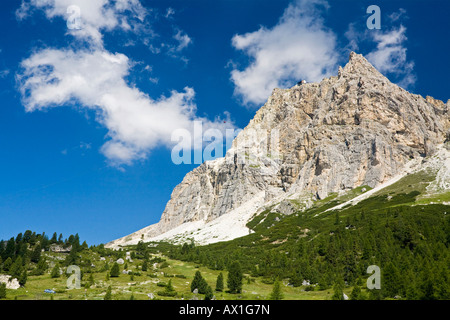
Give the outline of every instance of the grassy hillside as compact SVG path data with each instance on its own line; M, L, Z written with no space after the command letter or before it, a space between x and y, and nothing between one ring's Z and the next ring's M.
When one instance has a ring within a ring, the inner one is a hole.
M388 189L355 205L332 211L324 211L342 202L333 197L320 203L308 210L287 216L267 210L254 218L248 225L256 233L228 242L218 243L183 251L180 247L167 248L170 257L187 261L194 261L213 268L227 266L233 261L239 261L245 271L255 277L262 277L264 283L270 283L277 279L282 279L297 287L306 279L315 285L314 291L329 290L339 284L344 288L365 285L365 279L369 276L366 272L368 265L376 265L381 268L383 285L380 291L372 291L371 298L450 299L450 250L450 206L439 204L422 204L417 200L421 195L420 191L409 189L411 185L402 181ZM401 185L406 186L408 193L401 193ZM424 178L416 176L406 178L411 180Z
M68 277L73 274L66 274L67 268L71 255L67 253L42 252L40 259L46 261L47 266L43 274L35 275L37 268L37 263L29 262L25 265L28 275L26 283L17 290L6 289L6 300L104 300L109 286L111 289L111 300L126 300L133 299L137 300L196 299L205 299L205 294L193 294L190 285L196 272L200 271L202 276L214 291L215 299L234 300L264 300L269 298L273 285L269 283L265 283L261 277L253 277L248 274L244 274L243 288L240 294L232 294L228 292L226 285L223 291L219 292L215 291L217 277L221 273L227 278L227 270L214 270L196 263L170 259L158 252L158 247L135 246L124 251L111 251L100 246L83 249L77 252L77 259L75 263L81 267L81 288L68 289L67 284ZM304 291L305 287L291 287L285 280L282 284L282 293L286 299L329 299L333 293L332 290L310 292ZM112 265L119 259L124 259L124 264L119 264L119 274L116 278L111 276ZM170 281L175 291L175 296L166 296L162 294ZM130 253L130 260L126 260L126 252ZM0 273L10 273L8 268ZM45 289L51 289L52 293L46 293ZM347 294L350 295L350 289L346 289ZM55 266L58 272L54 274ZM153 250L155 254L148 254ZM147 268L143 266L146 261Z

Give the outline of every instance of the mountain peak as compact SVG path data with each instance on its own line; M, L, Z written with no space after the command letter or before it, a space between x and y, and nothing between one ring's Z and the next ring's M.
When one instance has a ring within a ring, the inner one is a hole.
M393 84L373 67L362 55L352 52L344 68L339 68L339 76L327 78L320 82L297 86L290 89L275 89L266 103L256 114L247 127L239 133L225 157L206 162L186 175L183 180L173 191L159 222L127 236L108 243L109 247L166 239L180 243L192 238L203 243L210 243L227 240L248 234L247 223L255 213L277 206L279 212L294 212L301 208L310 207L315 200L323 199L334 193L346 192L357 187L367 186L375 188L397 177L413 163L422 163L423 157L434 154L438 146L448 139L449 122L448 112L443 103L430 97L426 99L408 92Z
M349 60L347 64L343 68L339 67L339 78L344 74L350 75L354 75L370 77L385 77L362 55L356 53L352 51L349 56Z

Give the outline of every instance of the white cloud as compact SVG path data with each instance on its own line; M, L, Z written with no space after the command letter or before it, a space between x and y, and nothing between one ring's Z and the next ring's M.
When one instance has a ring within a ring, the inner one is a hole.
M80 147L80 149L84 149L88 150L92 148L92 144L91 143L81 142L80 143L79 149Z
M157 77L149 77L148 79L151 83L156 84L160 81L159 80ZM144 68L145 71L151 74L153 70L153 67L149 65L146 65Z
M272 28L261 27L259 30L241 35L235 35L232 40L232 44L235 48L244 52L250 59L250 64L244 70L232 69L231 78L235 86L235 94L242 97L244 104L260 104L267 100L273 88L290 86L303 79L310 81L318 81L334 72L337 67L338 55L336 49L336 36L324 26L321 16L322 8L328 6L325 1L300 0L288 6L278 23Z
M329 4L323 0L297 0L290 4L286 9L276 25L270 28L262 26L257 31L235 35L232 39L232 44L234 48L243 52L249 59L249 65L242 69L234 60L227 65L232 68L231 79L235 86L235 94L242 98L244 105L257 105L265 102L275 87L288 87L300 80L318 81L335 73L341 52L351 50L363 51L371 47L371 51L361 52L383 73L393 76L395 82L405 88L415 83L416 79L413 71L414 63L408 60L406 54L406 28L402 26L385 31L385 27L381 30L368 30L366 26L359 28L357 23L352 23L344 35L349 41L345 48L340 49L337 44L337 35L331 30L327 29L322 17ZM401 20L407 18L405 9L401 9L388 16L388 23L397 23Z
M225 124L217 119L213 121L196 116L195 93L192 88L186 87L180 92L173 90L169 96L162 96L155 100L137 88L127 83L125 79L135 64L125 54L108 52L103 46L101 33L116 28L126 29L131 25L129 17L140 12L141 4L136 0L118 0L114 2L103 0L83 0L76 3L84 10L91 9L90 13L84 16L86 34L81 36L88 41L88 46L77 50L48 48L36 51L21 63L21 70L17 78L25 109L29 112L67 105L74 105L95 111L97 121L108 129L107 140L101 149L102 153L114 164L128 164L137 159L144 159L152 149L161 145L169 147L175 144L171 139L172 132L177 129L185 129L192 133L195 121L202 121L205 127L214 127L224 131L234 125L229 121ZM44 10L49 20L57 16L64 17L64 6L71 4L72 0L32 0L24 3L18 13L23 19L37 8ZM151 66L144 69L151 73Z
M174 36L173 38L178 42L178 45L174 48L177 52L181 51L192 43L192 39L186 34L179 30Z
M359 48L359 43L364 35L364 33L360 32L357 28L355 23L351 23L348 28L344 35L347 39L349 43L346 45L347 50L353 51L357 51Z
M75 1L71 0L23 0L21 6L16 12L16 17L20 20L25 19L31 15L37 10L42 10L50 21L55 18L63 18L67 20L71 15L67 11L70 6L75 5L80 8L80 12L81 30L68 30L68 33L79 39L88 41L97 45L102 43L102 32L117 29L124 31L143 32L143 31L150 32L145 21L148 12L141 4L139 0L79 0Z
M382 73L396 76L398 79L397 84L405 88L415 84L416 78L413 72L414 66L414 62L407 60L407 49L405 45L407 38L405 34L407 29L401 24L400 27L384 32L381 31L372 33L372 39L376 44L376 49L366 55L367 59Z
M5 70L0 70L0 78L4 78L8 76L10 72L10 70L8 69L3 69Z
M176 29L176 33L172 36L170 40L166 42L162 42L158 48L152 45L149 46L150 51L155 54L160 54L158 53L164 52L170 57L178 59L183 62L187 64L189 59L182 55L182 51L186 48L193 42L191 38L185 33L177 28L173 28Z
M345 36L349 42L346 48L353 51L358 50L382 73L389 77L394 82L404 88L407 88L415 84L416 78L414 71L414 62L408 60L407 53L407 39L406 34L407 28L398 22L408 18L404 9L400 9L397 11L388 15L387 19L381 30L370 30L366 28L365 23L363 27L357 23L351 23L346 31ZM387 29L387 24L396 24L398 25Z
M224 125L221 120L212 122L206 119L195 117L196 106L193 101L195 93L192 88L186 87L183 92L172 91L168 97L164 97L154 100L138 89L127 84L124 79L128 74L132 64L124 54L113 54L104 50L85 51L78 51L55 49L45 49L34 54L22 62L23 73L17 76L26 110L30 112L70 104L76 104L97 111L97 120L108 129L108 135L109 139L102 148L102 152L111 160L116 163L130 163L136 159L145 158L150 150L159 145L172 146L171 135L174 130L182 128L192 132L194 120L201 120L207 126L217 127L224 131L226 127L232 127L231 124Z
M399 11L391 13L388 17L391 21L391 22L395 22L399 20L400 18L404 18L406 15L406 10L402 8L400 8Z
M166 12L165 17L166 18L168 18L175 14L175 10L173 8L169 7Z

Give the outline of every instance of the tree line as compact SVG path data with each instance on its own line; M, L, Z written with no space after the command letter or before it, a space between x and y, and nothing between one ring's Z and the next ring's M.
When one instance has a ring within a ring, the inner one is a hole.
M25 286L27 281L28 275L43 275L48 269L48 265L46 259L42 256L42 252L49 251L52 245L58 245L64 248L71 248L70 253L64 262L65 265L76 264L79 252L88 248L86 241L80 244L80 239L78 234L72 235L65 239L61 233L58 237L56 231L50 239L45 233L40 234L27 230L23 233L19 233L16 237L12 237L8 240L0 240L0 273L9 275L13 278L17 278L21 286Z

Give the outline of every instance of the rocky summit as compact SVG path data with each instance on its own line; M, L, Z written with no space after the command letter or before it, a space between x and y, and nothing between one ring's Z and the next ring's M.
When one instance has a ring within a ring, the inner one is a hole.
M183 180L173 191L159 222L127 236L108 243L107 247L135 244L139 241L168 240L178 242L191 238L200 243L209 243L232 239L249 233L245 225L255 213L270 207L286 214L309 207L314 201L323 199L331 193L342 193L360 186L377 187L406 172L407 164L432 156L445 142L450 140L449 100L446 104L439 100L410 93L391 82L374 68L363 56L352 52L346 66L338 69L338 75L324 79L319 83L300 83L289 89L274 89L266 103L257 112L246 128L240 132L223 158L205 162L185 176Z

